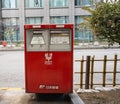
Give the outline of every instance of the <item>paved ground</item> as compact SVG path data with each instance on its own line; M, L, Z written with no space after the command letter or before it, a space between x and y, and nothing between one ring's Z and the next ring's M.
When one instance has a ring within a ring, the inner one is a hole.
M120 89L112 89L114 90L107 91L93 92L89 92L79 93L79 95L81 98L85 103L86 104L120 104Z
M27 94L24 93L24 90L18 89L12 89L8 90L0 90L0 104L28 104L28 102L31 96Z
M7 89L1 89L0 92L0 104L72 104L70 101L62 98L60 94L60 96L54 95L39 95L39 98L36 98L35 94L25 93L24 89L18 88L9 88Z
M15 88L13 87L17 88L15 87L20 88L24 88L24 52L22 51L0 51L0 87L11 87Z

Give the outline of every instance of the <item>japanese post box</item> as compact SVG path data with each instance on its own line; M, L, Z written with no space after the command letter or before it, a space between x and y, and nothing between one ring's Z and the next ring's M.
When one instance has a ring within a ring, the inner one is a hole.
M64 24L60 25L56 24L50 24L44 25L24 25L24 29L25 47L25 88L26 92L35 93L69 93L73 91L73 25L71 24Z

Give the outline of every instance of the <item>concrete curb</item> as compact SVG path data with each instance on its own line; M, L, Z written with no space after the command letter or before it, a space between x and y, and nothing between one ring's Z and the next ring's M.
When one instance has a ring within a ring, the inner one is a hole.
M74 45L74 49L116 49L120 48L120 46L118 45L111 46L103 45Z
M85 49L120 49L120 46L110 46L112 47L104 46L74 46L75 51L76 50ZM24 47L0 47L0 51L24 51Z
M24 51L24 49L0 49L0 51Z

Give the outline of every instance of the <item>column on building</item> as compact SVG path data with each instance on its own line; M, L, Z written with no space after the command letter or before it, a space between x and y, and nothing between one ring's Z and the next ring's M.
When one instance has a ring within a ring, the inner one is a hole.
M20 30L20 40L23 41L24 39L24 27L25 21L25 17L24 4L24 0L16 0L18 1L17 4L18 2L19 14L18 12L19 16L19 20Z
M1 3L2 5L2 0L0 0L0 43L3 39L2 40L3 36L2 33L3 35L2 23L2 7Z
M47 0L43 0L44 4L44 18L43 23L45 24L49 24L50 22L50 12L49 1Z
M74 23L72 24L76 23L73 21L75 20L74 17L75 17L74 14L74 8L75 8L74 4L74 0L69 0L69 23Z

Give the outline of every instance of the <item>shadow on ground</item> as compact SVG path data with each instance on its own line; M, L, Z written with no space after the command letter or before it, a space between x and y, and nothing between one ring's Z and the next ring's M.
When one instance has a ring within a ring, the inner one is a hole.
M70 100L69 96L61 94L37 94L25 93L25 91L23 90L15 90L17 91L11 90L0 90L0 104L72 104Z

